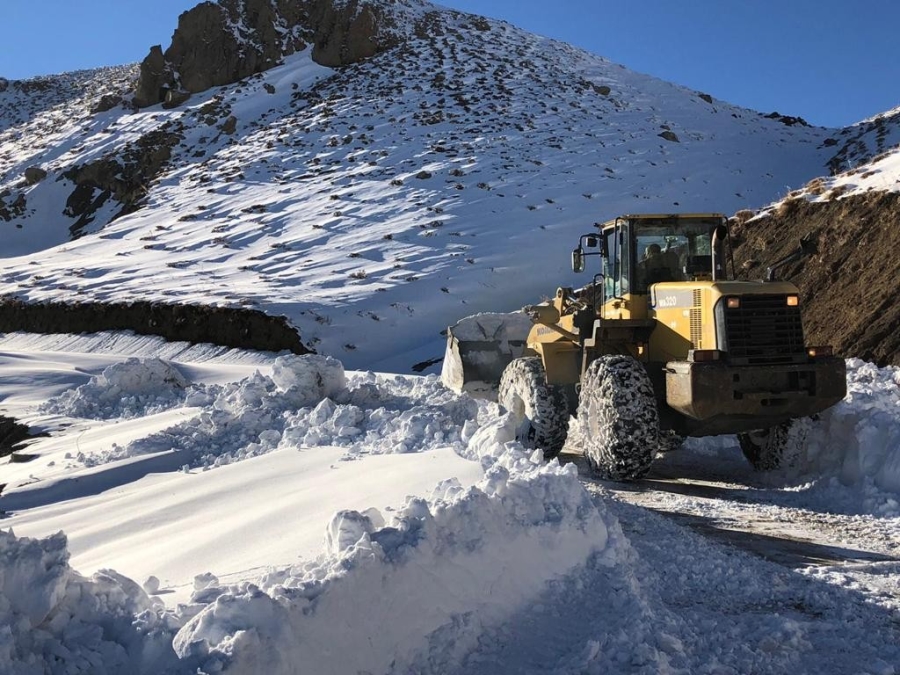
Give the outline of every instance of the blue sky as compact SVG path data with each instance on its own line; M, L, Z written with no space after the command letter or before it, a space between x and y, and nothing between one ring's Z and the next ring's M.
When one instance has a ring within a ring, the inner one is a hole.
M862 3L835 0L568 0L561 3L544 0L444 0L441 5L499 18L536 33L566 41L639 71L708 93L725 101L763 111L803 116L808 122L825 126L843 126L900 105L900 54L895 33L900 22L900 1L872 0ZM37 75L142 60L152 43L168 46L179 13L197 4L196 0L157 0L139 3L120 0L2 0L0 75L15 80Z

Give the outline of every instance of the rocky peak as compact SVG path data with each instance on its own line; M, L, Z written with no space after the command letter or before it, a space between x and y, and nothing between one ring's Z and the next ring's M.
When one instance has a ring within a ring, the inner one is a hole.
M134 101L140 107L173 100L172 92L192 93L234 82L277 65L282 58L313 45L312 58L319 64L330 67L349 65L398 45L406 34L401 16L412 19L408 26L410 33L416 30L416 25L434 9L422 0L401 0L389 3L378 0L219 0L218 3L206 1L181 14L170 46L163 52L161 46L154 46L142 63Z

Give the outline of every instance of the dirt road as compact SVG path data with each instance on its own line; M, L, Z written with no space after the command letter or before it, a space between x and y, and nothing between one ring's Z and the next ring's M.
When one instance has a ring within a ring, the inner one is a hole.
M682 450L658 457L645 479L626 484L594 479L583 456L563 455L561 461L575 463L588 489L611 505L629 538L636 542L645 534L645 510L656 512L680 527L688 528L711 542L739 549L804 574L825 577L838 584L851 585L884 606L900 607L900 585L896 582L900 567L900 544L895 519L881 519L869 513L858 512L859 488L845 499L835 498L841 487L830 483L827 493L814 483L786 475L754 472L743 458L736 444L723 439L689 441Z

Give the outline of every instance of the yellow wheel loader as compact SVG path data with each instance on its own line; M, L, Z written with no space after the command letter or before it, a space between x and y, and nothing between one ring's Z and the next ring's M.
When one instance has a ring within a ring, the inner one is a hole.
M627 215L596 225L598 231L582 235L572 255L573 270L581 273L592 256L600 262L592 282L577 290L559 287L554 298L510 315L475 315L450 327L442 377L448 387L482 396L496 394L498 402L519 420L518 439L528 447L541 448L547 458L557 455L565 442L581 449L598 476L614 480L631 480L645 475L658 451L675 448L684 437L735 434L746 457L756 469L773 469L787 462L786 453L797 435L793 421L811 416L839 402L846 393L846 364L827 347L805 345L798 289L791 282L776 280L776 269L813 251L811 242L802 242L798 251L768 268L764 280L734 280L733 260L728 274L728 220L722 214Z

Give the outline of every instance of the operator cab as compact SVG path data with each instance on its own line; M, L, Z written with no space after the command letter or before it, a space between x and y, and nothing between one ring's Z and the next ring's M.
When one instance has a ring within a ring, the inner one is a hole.
M573 268L577 271L584 270L584 256L600 255L602 270L597 279L602 278L604 300L623 299L627 295L648 295L652 286L657 283L726 280L724 247L727 235L726 218L720 214L661 214L657 215L626 215L596 226L600 229L599 235L584 235L573 253ZM582 244L590 248L600 248L597 252L585 251Z
M604 261L604 273L609 297L626 293L647 294L652 285L660 282L710 280L724 277L724 262L721 255L713 256L714 235L716 228L724 228L725 217L715 214L704 215L692 218L683 216L625 216L605 225L602 233L610 253ZM719 258L720 266L715 275L713 266L714 257Z

